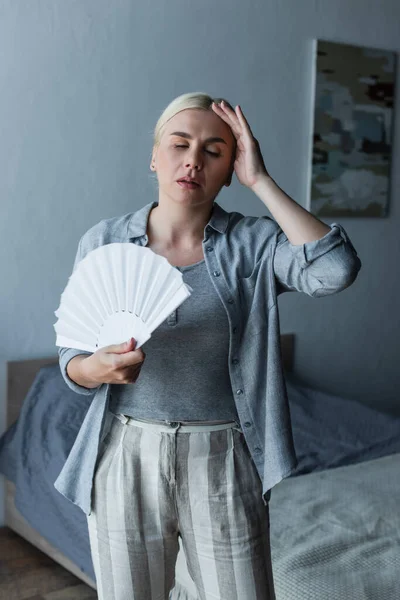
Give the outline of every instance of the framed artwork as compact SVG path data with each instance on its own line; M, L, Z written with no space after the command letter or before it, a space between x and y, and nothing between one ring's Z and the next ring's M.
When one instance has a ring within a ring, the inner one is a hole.
M308 200L307 210L318 217L384 217L388 215L392 142L394 117L393 112L396 65L397 56L394 52L321 40L313 40L313 94L311 152Z

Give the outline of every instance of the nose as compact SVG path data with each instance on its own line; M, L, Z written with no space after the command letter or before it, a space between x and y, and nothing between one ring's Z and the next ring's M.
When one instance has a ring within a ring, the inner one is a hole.
M186 168L192 168L199 169L201 166L201 159L199 158L199 154L195 152L193 156L188 158L187 159L185 165Z
M193 160L188 162L187 162L185 166L187 168L193 168L198 170L199 168L198 161Z

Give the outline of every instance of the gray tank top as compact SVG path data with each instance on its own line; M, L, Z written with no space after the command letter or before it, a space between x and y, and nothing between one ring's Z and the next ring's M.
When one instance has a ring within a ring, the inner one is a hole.
M137 380L135 384L111 384L109 410L115 414L120 413L142 420L197 422L218 422L239 421L230 381L228 364L229 348L229 331L227 314L209 276L205 259L188 266L174 267L182 272L184 282L193 288L192 294L153 332L151 337L143 346L146 357Z

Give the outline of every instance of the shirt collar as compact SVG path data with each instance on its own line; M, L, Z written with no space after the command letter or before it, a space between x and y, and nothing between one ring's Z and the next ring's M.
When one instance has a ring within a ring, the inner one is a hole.
M145 236L146 234L149 215L152 208L158 205L158 201L154 201L144 206L132 214L132 216L128 222L128 229L127 234L130 240ZM229 222L229 213L222 208L218 203L214 201L212 214L207 225L211 226L214 229L221 233L225 233Z

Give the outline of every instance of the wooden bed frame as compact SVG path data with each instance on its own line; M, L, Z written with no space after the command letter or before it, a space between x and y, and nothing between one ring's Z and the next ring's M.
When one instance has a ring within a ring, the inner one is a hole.
M33 528L29 524L15 507L15 485L4 477L5 485L5 525L24 538L92 588L96 589L96 583L88 576L74 563L56 548L52 545ZM6 416L7 430L17 419L25 399L40 367L58 362L58 355L50 358L15 361L7 362L7 399ZM281 351L283 368L285 372L291 372L293 367L294 347L294 334L281 334Z

